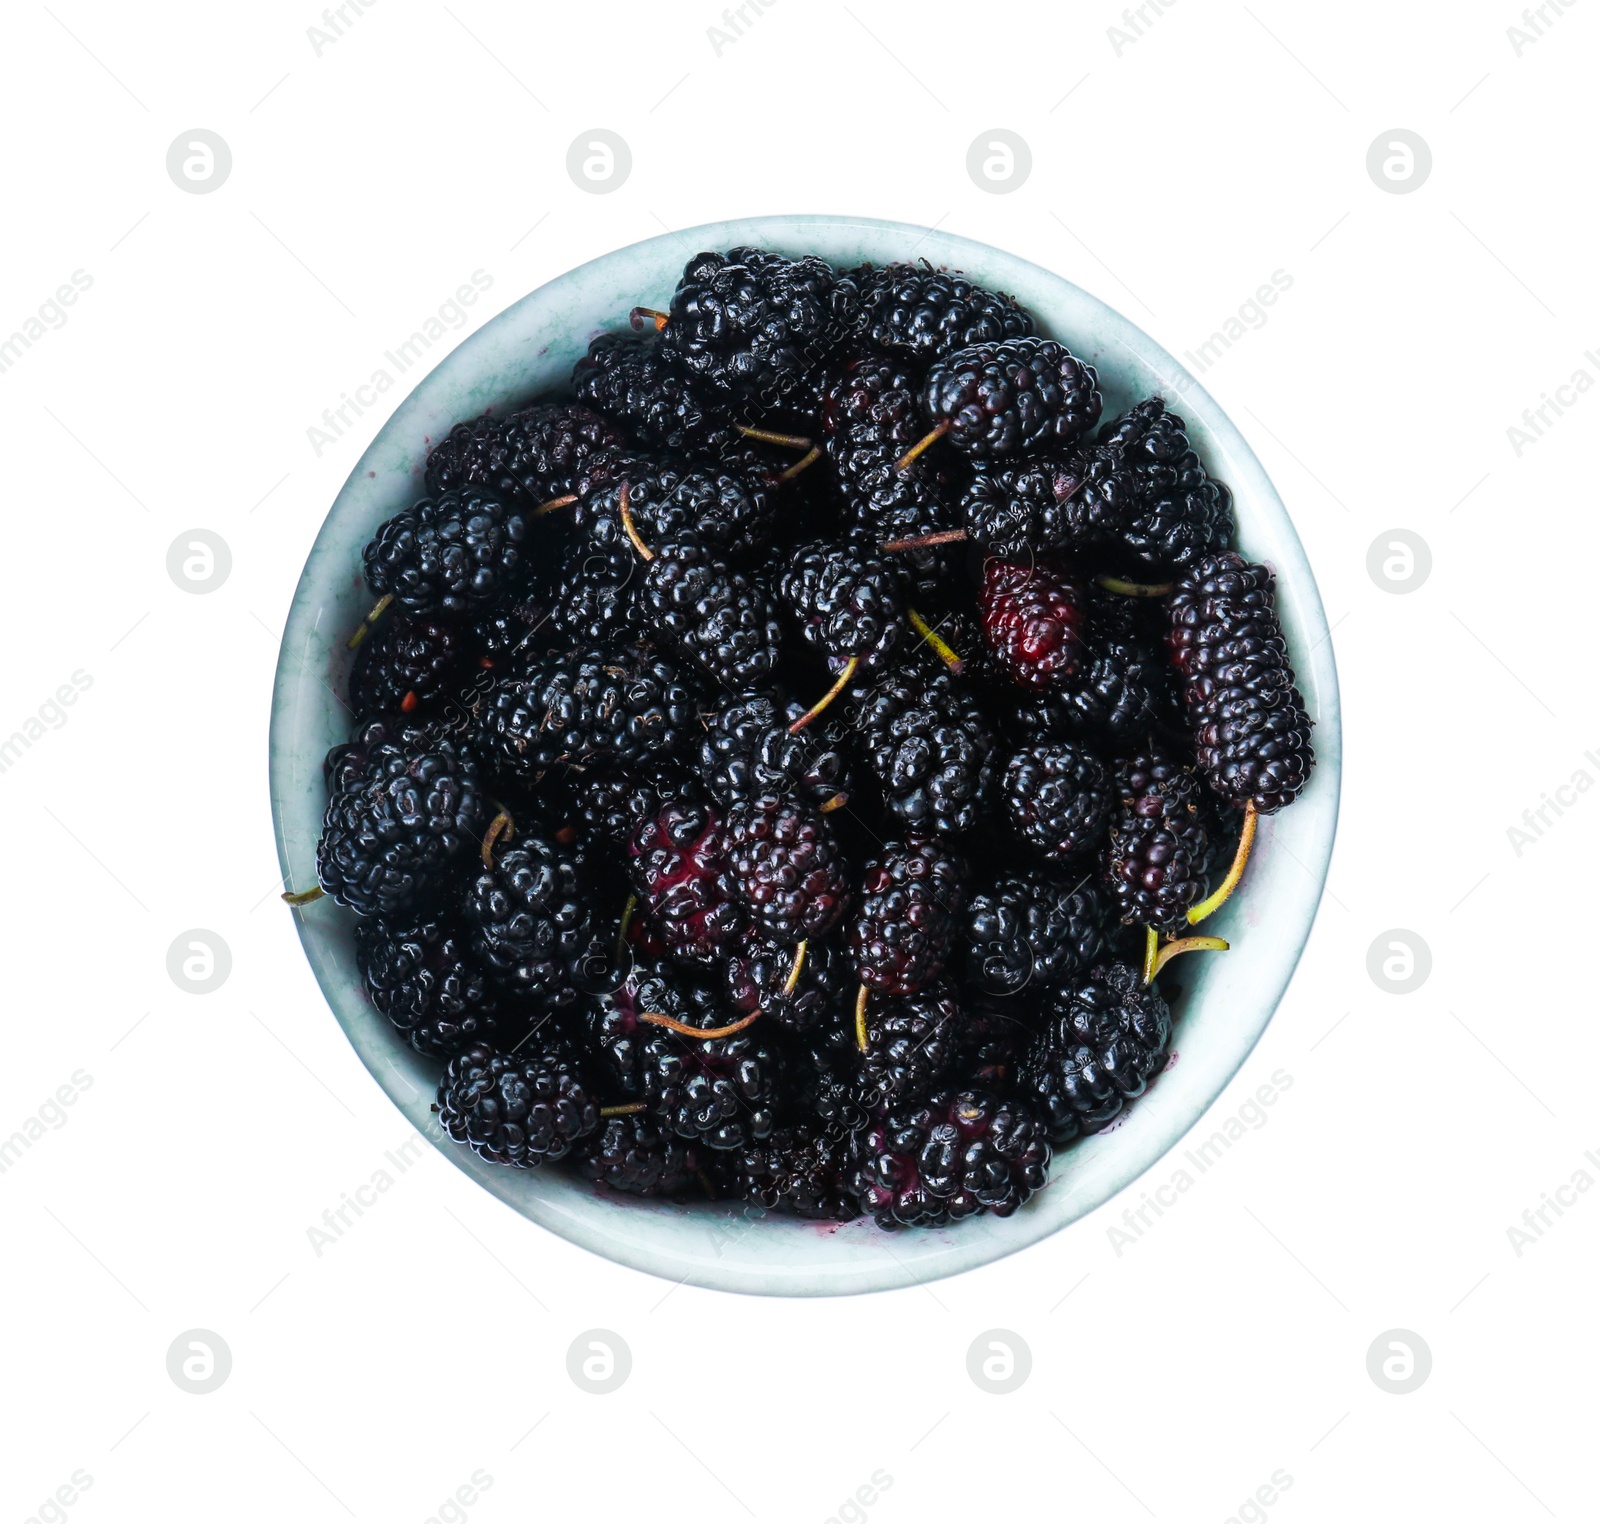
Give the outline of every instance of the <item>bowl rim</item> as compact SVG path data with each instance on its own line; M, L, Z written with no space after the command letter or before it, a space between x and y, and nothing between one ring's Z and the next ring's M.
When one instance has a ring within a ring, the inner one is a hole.
M1023 275L1094 313L1102 350L1113 345L1181 396L1182 413L1210 444L1201 454L1226 457L1228 485L1273 537L1279 608L1309 708L1314 694L1318 764L1299 809L1314 792L1321 803L1300 863L1315 883L1293 922L1292 946L1277 942L1258 1019L1241 1027L1235 1047L1159 1129L1145 1124L1145 1108L1133 1107L1115 1155L1092 1138L1052 1164L1052 1186L1062 1158L1093 1155L1094 1167L1061 1196L1047 1188L1011 1219L978 1218L940 1233L923 1230L918 1241L943 1240L937 1252L855 1257L833 1268L812 1261L796 1270L766 1258L670 1250L645 1226L650 1217L684 1218L658 1204L611 1198L603 1215L580 1211L557 1189L548 1197L513 1188L507 1177L537 1175L488 1165L442 1135L415 1087L395 1065L410 1049L383 1023L392 1051L383 1051L348 999L353 968L333 968L313 917L296 910L296 931L323 996L367 1070L400 1111L443 1155L522 1216L607 1259L672 1281L738 1293L791 1296L855 1294L903 1288L978 1268L1048 1238L1127 1189L1174 1151L1245 1064L1283 1000L1317 918L1338 826L1342 771L1340 700L1332 640L1312 569L1286 506L1237 425L1176 358L1108 303L1038 263L961 235L890 220L848 215L802 214L735 219L654 235L584 261L518 298L451 349L402 397L343 482L313 540L286 617L273 686L268 764L274 834L284 883L296 882L309 865L291 846L306 779L293 745L313 675L304 657L315 643L329 561L347 529L341 521L365 482L393 468L398 434L416 470L428 437L412 425L430 391L474 370L501 326L553 299L564 285L672 246L676 266L696 250L754 245L801 252L805 234L830 230L875 238L904 237L911 249L893 257L911 260L923 250L936 267L964 270L983 284L1011 290ZM706 1204L684 1210L698 1221L731 1219L727 1211ZM796 1233L795 1219L777 1218L764 1225ZM1223 913L1238 910L1249 897L1241 892ZM355 979L355 992L369 1018L373 1013ZM908 1249L907 1236L876 1234ZM805 1223L803 1229L835 1231L830 1225ZM1049 313L1041 313L1042 327L1057 327Z

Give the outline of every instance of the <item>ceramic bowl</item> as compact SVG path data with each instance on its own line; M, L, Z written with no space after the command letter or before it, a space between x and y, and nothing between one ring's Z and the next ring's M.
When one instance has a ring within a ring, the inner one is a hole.
M1291 809L1264 820L1244 887L1206 928L1230 939L1233 951L1185 959L1172 1065L1118 1124L1058 1155L1047 1187L1008 1220L985 1216L945 1229L884 1234L869 1222L818 1225L727 1205L620 1201L559 1170L520 1171L492 1166L440 1135L431 1112L437 1069L410 1051L363 995L353 950L353 916L327 899L296 912L302 945L330 1006L364 1064L403 1114L460 1169L533 1223L612 1260L668 1279L743 1293L823 1296L897 1288L972 1269L1036 1243L1077 1221L1158 1163L1210 1106L1256 1044L1285 992L1317 911L1335 831L1340 781L1340 723L1334 657L1313 575L1285 507L1240 432L1179 363L1112 308L1048 270L978 242L913 226L849 217L801 216L721 223L650 239L588 262L526 296L468 338L417 384L352 471L313 545L289 613L276 676L270 740L270 783L279 854L287 883L308 884L325 801L321 761L329 747L346 738L350 717L338 697L350 658L344 644L371 602L361 576L361 550L380 522L419 496L425 450L456 422L563 386L592 334L623 326L634 304L665 307L685 260L699 250L754 244L791 254L818 253L839 266L922 258L1016 295L1050 333L1098 367L1108 418L1157 390L1188 420L1190 437L1209 470L1233 487L1242 552L1276 568L1280 613L1314 729L1318 763L1311 785ZM539 1254L539 1235L529 1234L524 1252Z

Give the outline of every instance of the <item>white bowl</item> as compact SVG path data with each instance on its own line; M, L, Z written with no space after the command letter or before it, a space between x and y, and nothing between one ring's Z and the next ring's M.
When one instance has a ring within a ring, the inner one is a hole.
M490 1165L441 1135L430 1111L438 1070L405 1044L363 994L353 952L353 915L326 899L295 913L307 957L335 1015L366 1066L405 1116L457 1166L530 1220L609 1259L676 1281L746 1293L805 1295L860 1293L921 1283L993 1261L1067 1227L1127 1186L1171 1149L1209 1107L1252 1050L1283 995L1315 917L1335 834L1340 778L1339 704L1331 641L1313 576L1284 505L1238 430L1180 365L1124 317L1058 275L991 247L947 234L864 218L802 216L723 223L648 240L590 261L533 292L470 336L415 387L353 470L311 549L288 619L276 677L270 743L272 803L285 881L308 886L325 802L323 754L347 735L350 716L338 697L350 659L344 644L371 602L361 575L361 549L381 522L420 495L424 455L455 422L566 386L572 365L597 331L623 327L634 304L665 307L688 252L753 244L791 254L818 253L838 266L923 258L1015 295L1050 333L1097 366L1110 417L1157 390L1188 420L1190 438L1209 469L1233 488L1240 550L1278 573L1278 606L1314 731L1318 763L1309 788L1289 810L1264 819L1245 885L1206 928L1230 939L1233 951L1184 959L1173 1063L1119 1124L1057 1155L1048 1187L1008 1220L984 1216L949 1228L884 1234L868 1221L819 1225L733 1206L619 1200L560 1170L519 1171Z

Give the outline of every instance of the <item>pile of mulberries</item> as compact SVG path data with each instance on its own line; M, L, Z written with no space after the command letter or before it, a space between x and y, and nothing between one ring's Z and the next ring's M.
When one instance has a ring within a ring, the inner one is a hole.
M331 676L355 717L350 740L330 752L317 890L354 912L358 969L373 1005L417 1053L438 1063L440 1128L488 1162L565 1171L608 1197L716 1198L750 1210L899 1230L1016 1212L1044 1184L1056 1152L1121 1117L1170 1062L1176 1019L1159 972L1177 951L1226 945L1194 931L1237 883L1259 816L1286 807L1308 783L1314 757L1269 571L1233 550L1233 501L1162 397L1108 411L1095 368L1011 297L924 262L838 270L819 257L742 248L696 256L644 335L619 327L590 341L568 392L458 423L424 461L425 494L379 526L360 563L375 606Z

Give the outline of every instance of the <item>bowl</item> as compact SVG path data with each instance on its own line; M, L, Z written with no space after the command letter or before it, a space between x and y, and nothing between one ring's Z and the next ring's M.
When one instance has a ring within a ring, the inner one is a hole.
M838 266L923 258L1015 295L1036 314L1042 331L1065 341L1099 370L1108 418L1157 390L1183 415L1202 461L1233 489L1241 551L1276 569L1279 610L1314 731L1318 762L1309 787L1288 811L1264 818L1245 884L1206 928L1231 940L1233 951L1185 959L1172 1062L1143 1099L1112 1126L1057 1155L1048 1186L1009 1219L981 1216L945 1229L884 1233L869 1221L818 1225L731 1204L621 1201L566 1173L492 1166L442 1135L431 1112L437 1068L411 1051L363 994L354 954L352 914L326 898L295 913L305 954L338 1022L368 1070L408 1120L465 1173L533 1223L609 1259L671 1280L735 1292L791 1296L859 1293L904 1287L976 1268L1038 1242L1084 1217L1157 1163L1201 1117L1250 1054L1282 998L1315 918L1335 834L1340 782L1340 723L1334 655L1315 581L1286 509L1240 432L1184 368L1123 316L1068 281L1023 259L951 234L871 219L819 215L769 217L710 225L643 241L588 262L536 290L484 325L421 380L374 439L334 502L309 555L289 612L276 675L270 738L270 781L275 828L285 882L308 885L325 803L323 755L347 735L350 716L338 697L350 659L345 642L371 603L361 575L361 549L380 523L420 495L425 451L456 422L566 385L572 365L598 330L623 327L634 304L665 307L685 260L697 251L753 244L789 254L818 253Z

